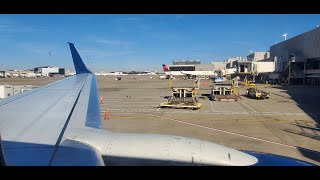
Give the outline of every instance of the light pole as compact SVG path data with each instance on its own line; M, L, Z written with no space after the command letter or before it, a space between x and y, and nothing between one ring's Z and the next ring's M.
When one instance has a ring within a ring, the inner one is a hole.
M288 85L290 85L291 73L291 61L289 59L289 73L288 77L289 75L288 81Z
M287 33L283 34L282 37L283 35L286 41L287 35Z

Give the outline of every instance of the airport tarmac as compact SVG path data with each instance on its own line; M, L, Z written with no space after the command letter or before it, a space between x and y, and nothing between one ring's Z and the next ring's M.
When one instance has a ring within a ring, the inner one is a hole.
M171 92L169 88L169 80L160 80L154 76L151 80L149 76L123 76L121 81L116 81L114 77L98 77L99 94L103 99L103 103L101 106L102 120L107 107L110 119L103 121L103 127L108 130L118 132L170 134L191 137L221 144L232 148L270 153L296 158L320 165L320 128L319 124L320 110L317 110L317 105L313 104L308 108L308 101L303 107L303 99L299 99L297 103L287 91L278 86L260 85L261 88L267 90L272 93L270 99L260 100L247 98L245 95L246 89L239 86L238 91L241 96L241 100L237 101L210 101L205 95L210 93L210 89L207 85L208 80L200 80L200 90L197 90L198 96L198 100L203 104L202 108L197 110L181 109L162 109L156 107L162 102L166 101L165 96L170 96ZM309 91L319 92L320 87L314 87L306 89ZM320 97L319 94L313 93L318 97L308 98L312 101ZM300 97L302 93L296 93L295 97ZM300 90L304 89L300 86Z
M169 80L165 79L158 79L158 76L139 76L129 75L127 76L122 76L122 80L115 80L116 76L111 76L97 77L99 95L103 100L103 104L101 104L101 116L103 128L115 132L149 133L164 134L168 134L191 137L216 143L241 150L247 150L271 153L296 158L320 165L320 115L319 104L320 94L319 93L320 87L302 86L289 86L285 87L269 85L258 85L258 87L271 92L271 98L262 100L252 99L245 96L246 89L240 86L236 91L239 92L241 99L237 101L210 101L206 95L210 94L210 89L208 86L208 80L200 80L201 87L197 92L197 98L204 106L198 110L182 109L158 108L159 104L166 101L166 96L170 96ZM53 82L62 78L18 78L12 79L6 78L0 80L0 84L44 85L48 83ZM105 110L108 110L109 119L104 121Z

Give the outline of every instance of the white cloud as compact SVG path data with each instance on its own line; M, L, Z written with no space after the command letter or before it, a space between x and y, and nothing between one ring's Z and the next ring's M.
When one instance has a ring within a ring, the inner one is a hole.
M185 15L181 14L177 14L179 15L175 15L175 18L179 20L180 19L186 18L185 17Z
M145 20L143 18L135 17L128 17L126 18L117 18L117 21L138 21Z
M114 45L127 45L128 43L123 41L115 40L101 39L96 39L95 42L100 43Z
M0 24L15 24L16 22L7 18L0 18Z
M83 50L79 50L83 55L90 59L98 59L107 57L122 56L123 56L135 53L135 51L126 51L128 50L120 51L106 51L100 50L94 49L96 50L90 49L81 49Z
M133 21L139 20L143 20L143 18L129 17L130 18L126 18L126 20Z
M48 44L31 43L30 43L20 43L16 44L17 47L27 51L41 55L48 55L52 55L52 51L56 48L52 45ZM49 53L50 51L50 54Z
M91 35L90 37L89 35L87 39L90 41L98 43L105 44L113 46L125 46L127 48L128 45L133 43L130 42L119 40L110 39L102 37L98 37L94 35Z
M231 44L240 45L248 46L252 46L253 44L253 43L242 41L231 41Z
M0 18L0 32L4 33L8 33L25 32L31 32L40 30L39 28L35 28L30 26L24 25L15 21L8 19Z

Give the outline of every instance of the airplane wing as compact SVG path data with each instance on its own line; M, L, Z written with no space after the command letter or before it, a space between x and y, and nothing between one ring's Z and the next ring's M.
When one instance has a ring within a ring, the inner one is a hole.
M95 76L85 65L75 48L74 44L69 43L70 48L74 63L76 75L64 79L19 95L7 98L0 101L0 133L2 142L3 154L6 165L53 165L61 163L61 156L74 155L81 152L82 156L87 154L87 164L98 165L103 164L100 154L93 148L84 144L70 140L64 137L70 127L74 128L84 126L95 128L101 128L96 81ZM80 160L76 158L69 163L78 164Z

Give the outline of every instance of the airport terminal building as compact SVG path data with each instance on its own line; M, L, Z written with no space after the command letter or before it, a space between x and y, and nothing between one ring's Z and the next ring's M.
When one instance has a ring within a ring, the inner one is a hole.
M213 62L209 64L201 64L201 60L173 60L172 63L172 65L169 65L169 69L172 71L208 71L221 70L225 68L227 63L223 62Z
M270 57L274 58L275 66L275 70L279 75L279 80L286 84L301 84L320 85L320 26L307 32L294 37L284 41L276 44L270 47Z
M201 64L201 60L179 60L173 61L172 65L168 67L173 71L179 71L183 70L188 71L211 71L222 70L224 75L228 75L244 77L257 77L257 80L265 81L269 80L276 84L297 85L301 84L316 85L320 85L320 27L318 27L309 31L291 38L279 43L270 46L270 50L267 52L255 52L248 55L246 59L228 59L224 62L214 62L210 64Z

